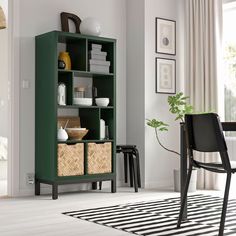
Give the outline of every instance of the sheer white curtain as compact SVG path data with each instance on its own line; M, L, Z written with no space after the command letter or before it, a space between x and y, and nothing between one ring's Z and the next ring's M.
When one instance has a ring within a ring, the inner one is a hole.
M222 17L222 0L186 0L186 14L187 54L186 90L186 94L189 95L191 104L193 104L196 112L211 111L218 112L218 87L219 71L220 65L219 60L221 56ZM214 174L200 170L198 173L198 182L197 184L199 189L213 189L217 188L217 178ZM197 154L197 158L202 161L206 160L209 161L216 159L216 156L210 155Z

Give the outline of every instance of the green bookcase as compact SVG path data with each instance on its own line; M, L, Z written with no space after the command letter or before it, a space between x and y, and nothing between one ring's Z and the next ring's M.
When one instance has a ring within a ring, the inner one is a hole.
M116 193L116 168L115 164L116 150L116 55L116 40L108 38L98 37L58 31L54 31L36 36L36 59L35 110L35 194L40 196L40 183L48 184L52 186L52 199L58 199L58 186L66 184L92 182L95 190L98 181L111 181L111 191ZM79 143L84 145L84 175L62 176L58 176L58 145L63 143L70 146ZM64 142L57 141L58 117L61 110L63 110L63 114L73 112L79 116L81 121L82 126L90 130L83 140L68 140ZM111 100L108 107L101 107L94 105L85 107L83 106L73 105L73 95L74 81L81 78L91 80L92 86L97 87L97 97L107 97ZM88 174L88 147L89 143L103 144L107 142L111 144L111 172L107 173L102 173ZM109 73L98 73L90 72L89 67L89 52L93 44L98 44L102 45L102 51L107 52L106 60L111 62L110 66ZM61 47L68 51L71 58L71 62L72 66L71 70L58 69L58 55ZM57 97L58 83L62 82L66 84L67 106L62 106L58 105ZM104 119L109 128L109 140L100 140L100 119Z

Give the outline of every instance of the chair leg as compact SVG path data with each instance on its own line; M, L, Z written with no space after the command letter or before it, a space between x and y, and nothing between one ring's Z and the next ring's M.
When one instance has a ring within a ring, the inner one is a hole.
M132 167L133 173L134 184L135 192L138 192L138 180L137 176L138 178L137 171L137 159L135 155L131 156L133 157L133 163Z
M181 200L181 206L178 220L177 227L178 228L180 228L183 216L185 206L186 202L188 189L191 176L192 170L192 163L190 163L189 168L188 174L185 187L184 190L183 198Z
M133 166L132 168L133 164L133 160L132 153L127 154L129 155L129 167L130 181L130 187L133 187Z
M127 169L128 165L128 162L127 153L124 153L124 171L125 183L129 182L128 181L127 175L128 171Z
M138 187L141 188L141 181L140 168L139 153L137 148L134 148L134 153L136 157L137 167L137 173L138 183Z
M231 178L231 173L227 173L227 177L225 189L223 204L221 218L220 226L219 231L219 236L223 236L224 232L225 219L227 210L228 199L230 186Z

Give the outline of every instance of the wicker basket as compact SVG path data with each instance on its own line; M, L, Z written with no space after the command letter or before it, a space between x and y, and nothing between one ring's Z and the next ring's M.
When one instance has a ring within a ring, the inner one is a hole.
M80 143L80 144L71 145L63 144L58 144L58 176L67 176L84 175L84 144Z
M112 171L112 147L111 143L107 142L107 143L100 144L96 143L88 143L88 174L108 173L111 173Z

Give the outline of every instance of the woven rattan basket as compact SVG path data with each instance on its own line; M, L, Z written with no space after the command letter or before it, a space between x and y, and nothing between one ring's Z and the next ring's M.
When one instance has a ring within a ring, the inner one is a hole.
M84 173L84 144L80 143L80 144L71 145L63 144L58 144L58 176L68 176L83 175Z
M111 143L107 142L108 143L101 143L103 144L95 143L88 143L88 174L108 173L111 173L112 169L112 147Z

